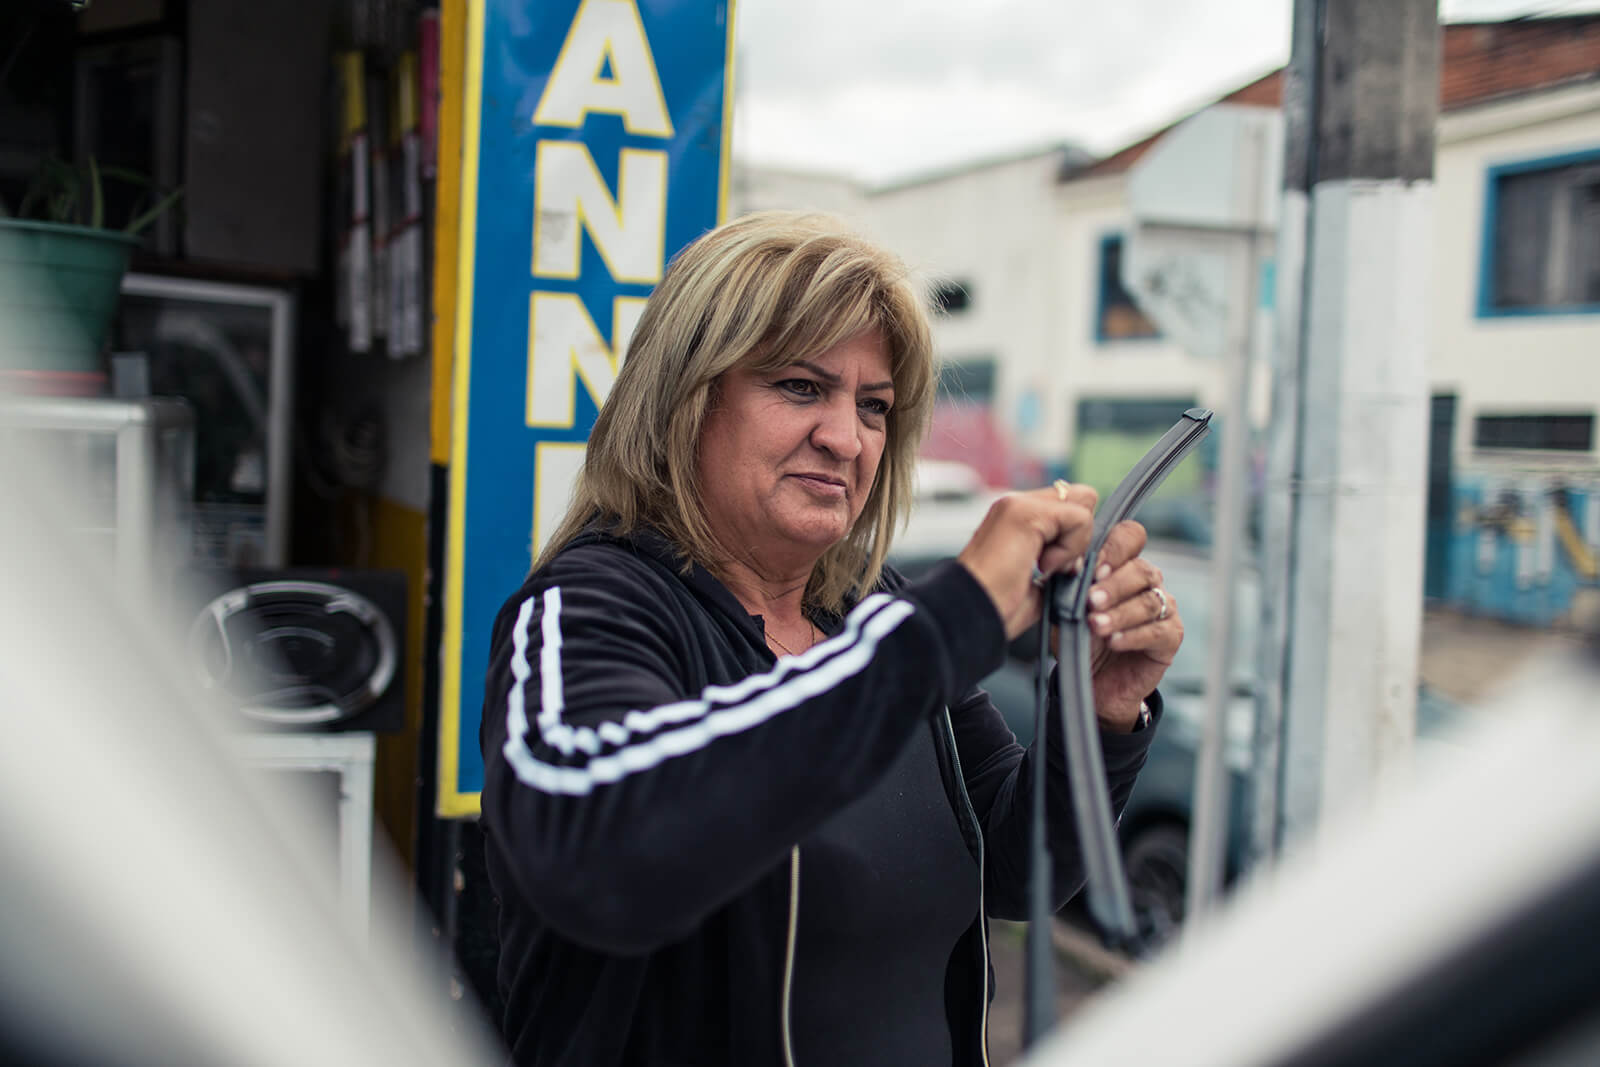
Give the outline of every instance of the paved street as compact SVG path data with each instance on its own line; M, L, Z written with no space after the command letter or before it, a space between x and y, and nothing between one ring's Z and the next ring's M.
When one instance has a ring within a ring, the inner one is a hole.
M990 1064L994 1067L1015 1063L1020 1057L1022 1020L1024 944L1025 924L994 922L991 927L991 954L996 977L996 996L991 1008L989 1026ZM1057 1019L1065 1019L1107 980L1071 954L1057 951Z
M1537 629L1435 608L1425 613L1421 635L1420 670L1421 681L1453 699L1470 705L1482 700L1538 655L1580 646L1584 637L1570 629Z

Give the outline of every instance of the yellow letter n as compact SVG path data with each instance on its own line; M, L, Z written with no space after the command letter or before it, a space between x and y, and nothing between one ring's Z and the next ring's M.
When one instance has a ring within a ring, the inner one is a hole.
M644 298L619 296L613 299L612 344L606 344L579 297L571 293L533 292L530 304L529 343L526 406L526 422L529 427L568 428L574 426L577 379L582 379L597 408L603 404L616 377L620 359L646 304Z
M579 273L582 230L587 229L613 281L650 285L659 281L663 266L666 221L667 153L653 150L621 149L617 197L613 199L585 144L565 141L542 141L537 145L535 169L534 239L532 273L537 277L575 279Z

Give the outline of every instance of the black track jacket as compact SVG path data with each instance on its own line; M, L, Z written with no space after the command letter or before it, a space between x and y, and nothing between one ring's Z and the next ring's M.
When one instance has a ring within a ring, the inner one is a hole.
M589 533L572 544L509 599L495 622L481 735L486 767L481 806L490 881L501 906L499 984L506 1003L505 1035L514 1063L542 1067L777 1065L788 1062L787 972L792 936L791 879L798 884L799 842L884 773L916 727L934 720L941 771L953 812L983 874L983 910L992 918L1022 919L1026 908L1029 780L1035 766L976 682L1001 663L1005 646L1002 624L982 588L962 565L945 563L914 584L889 571L879 589L824 627L831 636L800 656L773 661L760 625L719 581L698 565L686 574L664 538L648 533L624 539ZM957 1064L983 1064L990 983L985 917L977 914L946 971L946 1006ZM1052 732L1049 797L1056 894L1063 903L1083 882L1061 747ZM1154 732L1101 735L1114 809L1121 812Z

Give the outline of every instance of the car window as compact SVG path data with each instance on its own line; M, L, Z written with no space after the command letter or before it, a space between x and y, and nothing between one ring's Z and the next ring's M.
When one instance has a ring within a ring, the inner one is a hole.
M1169 684L1203 685L1208 667L1212 634L1211 625L1212 579L1211 560L1207 555L1152 545L1145 554L1161 568L1165 587L1178 601L1185 628L1184 640L1168 674ZM1255 677L1260 605L1260 584L1258 575L1252 568L1244 567L1234 590L1232 674L1236 683Z

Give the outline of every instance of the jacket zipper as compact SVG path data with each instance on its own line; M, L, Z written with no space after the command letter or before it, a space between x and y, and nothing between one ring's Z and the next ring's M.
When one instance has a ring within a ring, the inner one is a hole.
M785 961L782 985L781 1028L785 1067L796 1067L792 1045L790 1012L798 919L800 860L799 845L794 845L790 855L790 900Z
M965 788L958 751L955 744L953 725L946 706L944 712L944 725L963 806L970 824L975 828L978 855L979 907L978 923L984 964L981 970L980 1019L980 1053L984 1067L990 1067L987 1054L988 988L988 957L984 870L985 859L982 829ZM781 1033L785 1067L795 1067L791 1027L791 1003L797 932L800 883L800 848L795 844L790 852L790 898L784 969L781 991Z
M980 1052L984 1067L989 1067L987 1052L987 1029L989 994L988 983L989 976L986 909L984 884L985 856L982 828L966 790L949 709L946 705L943 710L943 719L954 768L956 781L968 819L976 831L979 887L979 911L978 920L983 959L980 1013Z

